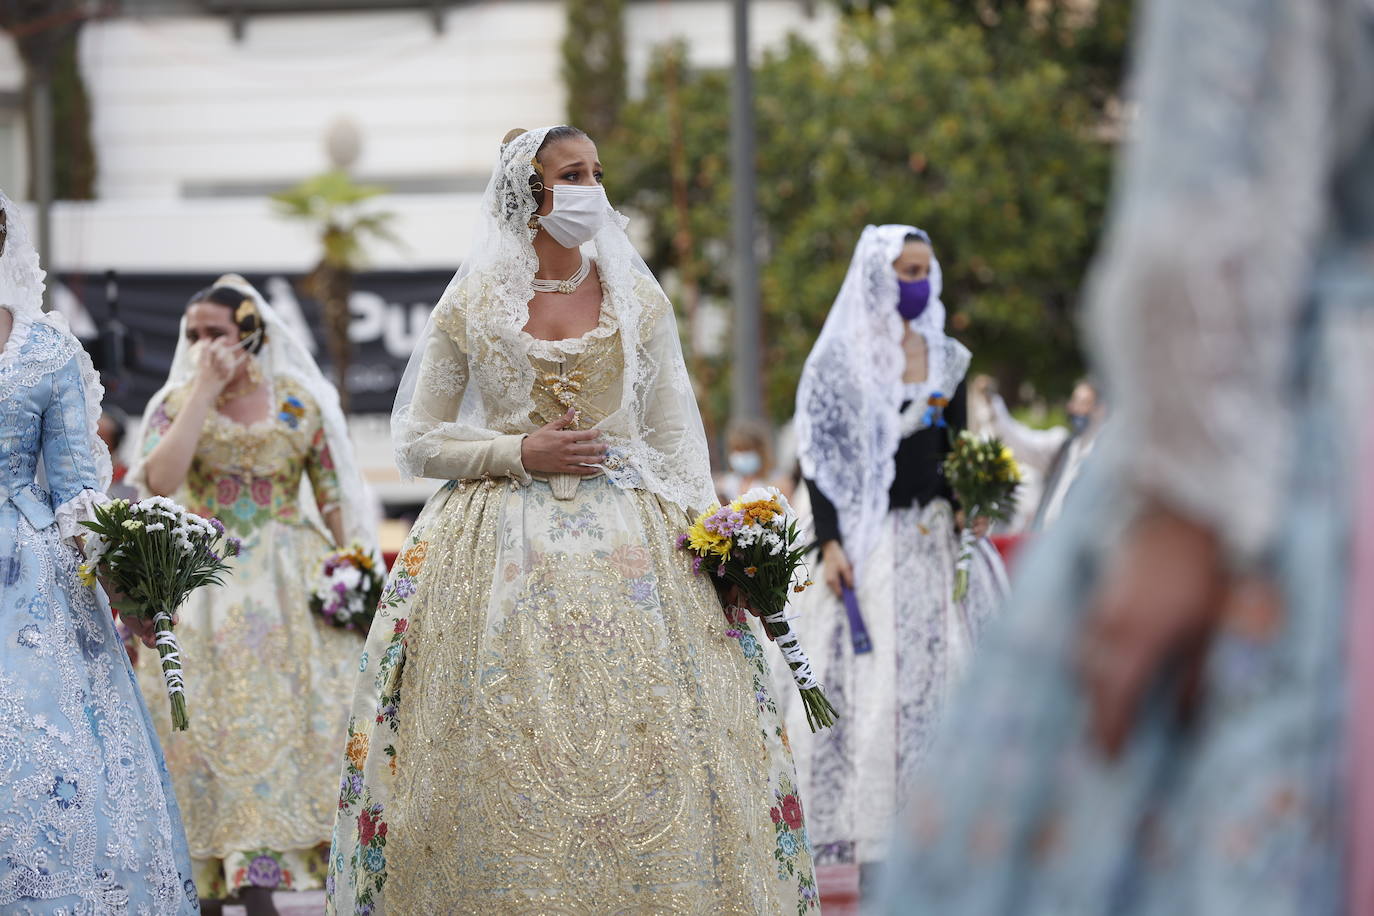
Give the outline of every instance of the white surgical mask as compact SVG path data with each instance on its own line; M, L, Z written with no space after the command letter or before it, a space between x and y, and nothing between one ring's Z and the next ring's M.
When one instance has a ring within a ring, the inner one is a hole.
M552 187L553 203L551 213L539 218L539 224L557 242L565 248L574 249L591 240L606 223L610 210L609 202L602 185L576 185L560 184Z
M756 451L732 451L729 455L729 464L733 472L744 477L750 477L761 471L762 461L760 454Z

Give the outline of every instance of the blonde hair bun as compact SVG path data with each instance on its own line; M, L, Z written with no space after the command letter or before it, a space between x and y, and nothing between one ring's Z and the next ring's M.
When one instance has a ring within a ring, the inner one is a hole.
M523 128L516 128L507 132L502 141L502 145L504 146L523 134L527 133L527 130Z

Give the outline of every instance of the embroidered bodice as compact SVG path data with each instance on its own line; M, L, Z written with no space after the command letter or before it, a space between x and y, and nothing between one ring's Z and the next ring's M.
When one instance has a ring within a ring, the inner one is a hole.
M78 534L77 521L101 486L100 459L104 446L90 437L82 368L75 340L46 322L18 319L0 358L0 524L13 525L13 511L21 512L37 530L61 521L62 535ZM45 489L37 484L41 459Z
M280 380L275 391L276 412L253 424L242 424L215 411L206 420L193 461L180 495L190 510L206 517L217 517L235 533L244 534L255 531L271 520L293 525L305 523L301 503L301 480L308 476L322 515L339 504L338 482L317 406L292 379ZM185 388L172 393L152 418L152 427L144 443L145 455L153 450L185 402Z

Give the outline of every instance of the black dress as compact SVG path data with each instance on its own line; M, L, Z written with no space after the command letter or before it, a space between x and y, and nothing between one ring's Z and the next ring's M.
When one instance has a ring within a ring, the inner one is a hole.
M944 413L946 427L930 426L916 431L901 440L896 451L895 477L889 491L889 510L905 508L915 505L923 507L933 500L944 497L957 511L958 505L944 475L943 463L951 447L951 440L967 427L967 402L966 385L961 381ZM832 540L843 542L840 532L836 507L810 478L805 480L812 506L817 548ZM904 411L909 401L901 405Z

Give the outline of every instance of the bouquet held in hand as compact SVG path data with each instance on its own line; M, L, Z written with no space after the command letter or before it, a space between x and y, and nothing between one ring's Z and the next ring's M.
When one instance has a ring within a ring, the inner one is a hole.
M310 596L310 607L332 625L341 628L366 632L370 629L384 585L384 578L378 563L361 547L355 546L349 549L332 553L325 558L322 577Z
M222 584L222 577L229 567L225 560L238 554L239 540L228 536L219 520L200 518L170 499L155 497L135 502L121 498L94 508L94 521L82 522L93 534L86 539L86 562L80 570L87 584L93 584L97 570L113 588L124 595L119 613L154 623L155 640L170 701L173 728L184 731L188 724L179 647L173 631L173 614L191 592L203 586Z
M790 592L800 592L812 583L803 577L805 546L801 544L796 515L781 492L775 488L755 488L728 505L715 507L700 516L678 540L678 546L694 554L694 571L714 575L719 584L735 586L764 622L765 630L780 649L798 685L812 732L833 724L838 715L815 678L808 659L784 614Z
M997 437L981 438L966 430L953 439L951 449L944 462L945 478L962 507L967 520L960 537L960 553L956 567L954 598L961 601L966 595L969 585L969 573L975 545L971 522L980 516L993 522L1006 521L1015 513L1018 487L1021 481L1020 470L1010 450Z

